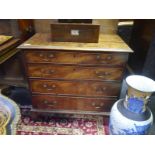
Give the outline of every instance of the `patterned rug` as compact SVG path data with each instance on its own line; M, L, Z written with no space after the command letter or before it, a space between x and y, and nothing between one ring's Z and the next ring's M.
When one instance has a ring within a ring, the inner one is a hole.
M54 114L50 116L40 116L36 119L38 120L32 120L32 118L30 116L30 109L28 108L22 108L21 111L21 116L22 114L21 120L18 125L17 128L17 134L20 135L108 135L108 117L99 116L89 115L61 114Z

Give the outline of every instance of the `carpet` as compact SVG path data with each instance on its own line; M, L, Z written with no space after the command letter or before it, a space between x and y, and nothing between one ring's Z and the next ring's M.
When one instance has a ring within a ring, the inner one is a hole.
M32 119L30 115L30 109L28 108L21 108L21 119L17 126L17 135L108 135L108 117L89 115L84 115L66 114L55 114L48 116L40 116L35 120Z

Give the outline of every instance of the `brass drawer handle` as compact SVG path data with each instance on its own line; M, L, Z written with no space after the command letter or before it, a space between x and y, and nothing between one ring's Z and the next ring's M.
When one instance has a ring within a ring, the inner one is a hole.
M50 61L46 58L42 59L45 61Z
M100 103L100 106L104 106L104 103Z
M98 60L102 59L101 58L101 55L97 55L96 58Z
M98 77L103 78L104 78L111 75L109 72L99 72L97 71L95 72Z
M101 89L102 91L106 91L108 89L106 87L102 87Z
M42 58L43 58L44 61L49 61L50 59L55 57L54 54L48 54L44 53L46 54L41 53L38 55Z
M96 103L94 102L93 101L92 106L96 106ZM103 106L105 104L101 102L100 105L101 106Z
M54 58L55 57L54 54L48 54L48 56L46 57L50 58Z
M57 87L56 86L56 85L53 84L52 86L48 86L47 84L43 84L43 88L46 88L48 90L52 90Z
M41 72L44 74L52 74L56 71L54 70L49 70L41 69Z
M95 106L97 104L94 102L93 101L92 106Z
M47 84L43 84L43 87L46 88L47 88Z
M97 106L95 102L93 102L92 105L93 106L97 109L102 108L102 107L104 104L105 103L100 103L100 105L97 104Z
M108 56L103 59L101 55L100 54L96 56L96 59L100 61L102 61L102 63L107 63L109 59L110 61L112 58L112 56Z
M42 53L40 53L39 56L42 57L45 55Z
M46 100L43 101L44 104L48 104L48 106L53 106L58 103L56 102L58 101L51 101L53 102Z
M112 56L108 56L107 59L107 60L111 60L112 58Z
M98 106L94 108L99 109L102 107Z
M41 53L39 55L44 61L48 61L48 59L47 59L45 54Z
M107 60L106 59L102 59L100 55L97 55L96 58L97 60L104 64L107 64Z
M107 89L106 87L98 87L97 89L96 87L96 92L100 93L104 93Z

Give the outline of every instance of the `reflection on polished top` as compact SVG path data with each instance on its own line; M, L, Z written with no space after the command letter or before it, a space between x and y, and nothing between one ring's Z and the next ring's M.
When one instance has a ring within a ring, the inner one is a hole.
M98 43L84 43L66 42L52 42L50 37L51 37L49 33L37 33L31 38L19 46L18 48L27 49L50 49L67 50L79 50L86 51L84 50L95 51L101 51L124 52L134 52L128 46L118 35L108 34L100 34Z
M0 35L0 45L1 45L13 38L14 37L10 36Z

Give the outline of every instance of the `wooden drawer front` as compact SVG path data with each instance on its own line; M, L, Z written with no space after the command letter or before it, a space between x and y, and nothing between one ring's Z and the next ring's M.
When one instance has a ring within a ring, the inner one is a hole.
M109 112L112 106L116 100L116 99L97 98L91 98L73 97L58 97L47 95L37 95L32 97L33 107L37 109L50 110L77 110L88 111L105 112Z
M27 62L32 63L48 63L65 64L71 64L88 65L93 65L91 64L98 65L117 65L121 66L124 65L127 60L128 57L127 54L123 53L89 53L71 52L54 52L40 51L36 52L38 51L33 52L25 52L26 60Z
M86 96L117 96L119 95L120 83L112 82L101 82L83 81L75 81L73 82L67 81L41 80L30 80L30 84L31 86L32 92L37 93L46 93L63 95L67 95Z
M29 64L28 67L28 73L29 77L40 78L44 78L61 79L74 79L99 80L121 80L121 79L123 72L123 68L116 68L98 67L88 67L70 66L59 66L40 64Z

